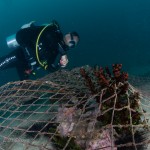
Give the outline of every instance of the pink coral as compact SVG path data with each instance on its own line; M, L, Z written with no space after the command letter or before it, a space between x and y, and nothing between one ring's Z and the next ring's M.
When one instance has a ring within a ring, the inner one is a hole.
M108 130L103 130L102 133L99 133L100 136L94 139L92 139L86 142L86 150L95 150L99 149L106 150L110 150L114 149L112 150L117 150L117 149L114 145L113 141L111 139L110 134Z
M74 124L75 124L73 120L73 116L75 115L75 108L73 107L68 108L64 107L63 108L59 108L57 117L56 121L60 123L58 127L58 132L59 130L60 135L65 137L69 135L69 133L73 130Z

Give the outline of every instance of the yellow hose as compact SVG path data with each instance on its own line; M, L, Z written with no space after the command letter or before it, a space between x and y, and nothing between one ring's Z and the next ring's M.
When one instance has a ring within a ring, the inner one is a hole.
M49 24L47 25L42 29L37 38L36 43L36 57L38 61L39 64L46 70L48 66L48 65L43 62L41 62L39 58L38 47L39 40L41 36L41 35L45 30L46 28L52 25L53 24Z

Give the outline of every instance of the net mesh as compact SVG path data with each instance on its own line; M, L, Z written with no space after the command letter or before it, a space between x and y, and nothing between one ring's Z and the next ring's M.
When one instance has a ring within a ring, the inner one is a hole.
M150 78L136 77L132 76L128 78L128 74L123 72L120 64L115 64L111 69L107 68L101 68L97 66L93 68L89 66L84 66L81 68L76 68L70 71L62 70L51 74L41 79L32 81L21 81L8 83L1 87L0 88L0 149L3 150L80 150L127 150L150 149L149 145L150 141L149 134L150 128L150 124L149 120L150 116L150 105L149 100Z

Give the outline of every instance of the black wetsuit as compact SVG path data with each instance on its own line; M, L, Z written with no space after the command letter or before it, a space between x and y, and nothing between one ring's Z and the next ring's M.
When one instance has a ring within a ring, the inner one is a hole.
M20 46L9 54L5 56L0 58L0 70L6 69L9 68L16 67L20 80L28 79L28 75L25 72L25 70L31 69L33 70L40 66L37 60L36 51L36 43L38 35L45 26L34 26L33 24L33 26L19 30L16 35L16 39ZM60 56L65 55L68 48L64 43L63 39L63 35L60 30L59 27L54 24L45 29L41 35L39 40L38 47L38 52L40 61L46 61L48 65L47 70L51 70L55 68L54 64L57 57L60 53Z

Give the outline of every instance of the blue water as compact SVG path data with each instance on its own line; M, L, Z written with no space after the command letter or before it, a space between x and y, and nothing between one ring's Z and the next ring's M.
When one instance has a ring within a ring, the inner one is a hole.
M150 8L150 0L1 0L0 3L0 54L1 56L6 54L11 51L7 47L5 39L8 36L15 33L24 24L34 20L40 23L48 23L54 19L58 21L64 34L68 32L73 30L77 31L80 35L81 39L78 47L68 53L69 57L69 64L67 68L70 69L74 67L85 65L87 64L92 65L98 64L102 66L110 65L113 63L123 63L124 69L132 74L143 74L150 75ZM18 80L17 74L15 70L11 69L0 72L0 84L7 83L5 82Z

